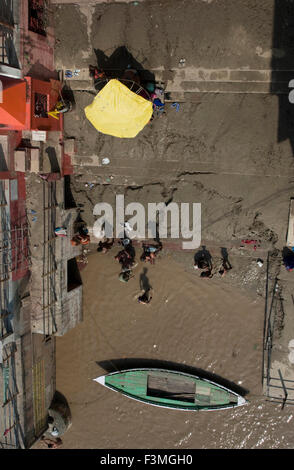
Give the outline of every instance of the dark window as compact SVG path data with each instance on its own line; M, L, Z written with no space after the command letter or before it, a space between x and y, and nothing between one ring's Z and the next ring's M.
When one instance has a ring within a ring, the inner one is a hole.
M68 292L82 285L82 282L76 258L73 258L67 261L67 290Z
M47 104L47 95L42 94L38 93L35 93L34 115L35 117L44 118L48 118L47 109L48 111Z
M18 60L15 48L14 39L14 28L13 5L13 0L0 0L0 63L5 64L12 67L18 68L19 66Z
M70 175L65 175L64 178L64 206L66 210L69 209L77 207L71 189L70 179Z
M3 1L3 0L0 3L0 20L2 24L4 23L8 25L14 25L13 8L14 8L13 1L14 0L7 0Z
M41 35L46 36L45 25L45 9L44 0L29 0L28 3L28 22L29 20L28 29L31 31Z

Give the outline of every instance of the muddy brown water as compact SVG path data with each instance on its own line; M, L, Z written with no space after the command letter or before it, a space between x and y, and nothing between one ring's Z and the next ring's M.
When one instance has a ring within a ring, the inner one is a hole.
M118 281L119 265L114 259L117 249L105 254L90 254L88 266L82 271L83 285L83 322L64 336L57 339L57 388L68 400L72 415L72 425L63 438L63 448L104 449L136 448L141 449L158 449L289 448L293 447L294 437L293 419L294 407L287 406L282 410L281 405L267 402L262 394L261 375L264 304L261 298L257 298L215 278L208 280L199 278L199 274L190 271L167 255L158 260L155 265L138 264L135 270L135 277L126 284ZM104 374L108 364L111 369L115 366L114 359L132 359L136 358L169 361L201 369L219 376L247 390L249 404L240 408L210 412L192 412L163 409L131 400L96 383L92 379ZM136 297L140 291L140 275L154 288L153 301L148 305L138 304Z

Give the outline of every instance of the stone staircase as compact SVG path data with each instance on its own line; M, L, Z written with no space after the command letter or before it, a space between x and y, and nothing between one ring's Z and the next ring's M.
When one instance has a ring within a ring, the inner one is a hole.
M199 68L192 66L187 66L179 64L179 67L173 68L169 71L171 78L165 81L166 70L162 67L148 70L155 75L155 81L165 83L166 101L185 101L198 94L203 93L211 93L246 94L250 93L259 94L289 94L290 90L289 85L290 80L294 79L294 70L279 70L273 71L269 69L261 70L249 69L245 68L241 69L211 69ZM89 76L89 70L87 68L78 70L77 74L70 78L64 77L68 82L72 90L93 90L92 80Z

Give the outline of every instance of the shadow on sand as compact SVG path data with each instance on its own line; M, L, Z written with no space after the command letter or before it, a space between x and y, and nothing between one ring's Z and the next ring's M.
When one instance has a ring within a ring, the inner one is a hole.
M145 291L146 292L153 288L152 287L150 284L149 279L147 276L148 269L145 267L144 266L143 271L140 275L140 289Z
M122 78L125 70L129 68L137 70L139 74L142 87L145 82L155 82L155 77L153 73L143 67L133 56L128 50L125 46L121 46L114 51L108 58L103 51L99 49L94 49L95 54L97 59L97 63L98 69L103 70L106 74L108 78Z

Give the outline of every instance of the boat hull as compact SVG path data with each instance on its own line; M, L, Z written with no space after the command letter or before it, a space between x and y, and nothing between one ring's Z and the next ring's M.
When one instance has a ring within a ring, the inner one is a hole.
M244 405L248 402L241 396L231 390L211 381L190 374L162 369L143 369L132 369L114 372L104 376L96 377L95 381L114 391L119 392L131 399L155 406L165 408L187 411L195 411L204 410L211 411L215 410L233 408Z

